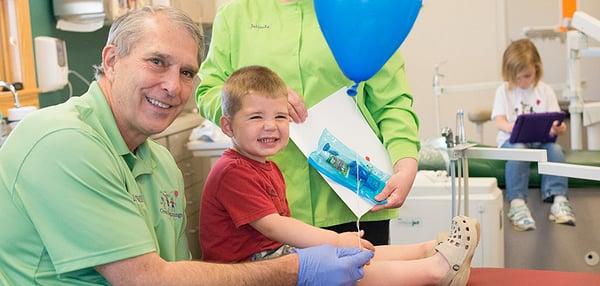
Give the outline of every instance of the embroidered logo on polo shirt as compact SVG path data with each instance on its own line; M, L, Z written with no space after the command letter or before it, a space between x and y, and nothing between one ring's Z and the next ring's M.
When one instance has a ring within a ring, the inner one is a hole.
M266 24L251 24L251 29L258 29L256 30L269 29L270 27L270 25Z
M134 194L133 193L132 198L134 201L135 202L140 203L144 203L145 201L142 195Z
M183 213L179 212L175 212L177 211L176 206L176 198L180 195L178 191L176 190L169 192L170 193L163 191L160 195L160 205L161 203L160 211L161 213L169 216L175 218L180 219L183 217Z

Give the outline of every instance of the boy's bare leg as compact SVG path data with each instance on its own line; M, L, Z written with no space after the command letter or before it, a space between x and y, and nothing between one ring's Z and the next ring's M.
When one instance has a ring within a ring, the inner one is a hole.
M375 255L374 260L378 261L389 260L411 260L424 258L428 257L428 253L430 253L435 246L436 241L434 240L424 242L415 244L392 245L376 246Z
M427 258L414 260L400 260L372 261L369 265L365 266L365 276L357 284L362 286L367 285L437 285L449 270L450 266L445 258L438 253L433 256Z

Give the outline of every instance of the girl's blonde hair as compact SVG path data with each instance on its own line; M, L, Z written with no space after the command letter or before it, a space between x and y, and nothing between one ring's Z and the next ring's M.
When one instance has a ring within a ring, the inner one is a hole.
M524 70L532 66L535 68L535 78L534 85L535 87L543 75L543 68L540 56L534 44L528 39L519 39L521 40L514 41L508 46L504 52L502 66L502 74L504 81L508 82L511 89L516 85L517 75Z

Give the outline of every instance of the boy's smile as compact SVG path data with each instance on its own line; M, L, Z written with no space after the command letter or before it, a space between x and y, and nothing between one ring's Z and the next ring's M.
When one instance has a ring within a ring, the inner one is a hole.
M261 162L265 162L268 156L272 156L285 147L289 140L289 116L287 108L287 97L270 98L252 93L242 100L242 107L231 119L225 118L222 122L223 131L232 138L234 149L243 155L251 159Z

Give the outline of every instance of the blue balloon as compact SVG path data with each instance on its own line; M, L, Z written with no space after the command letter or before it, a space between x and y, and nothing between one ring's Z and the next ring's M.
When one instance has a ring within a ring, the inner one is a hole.
M355 82L355 87L358 82L367 80L377 73L402 44L412 27L416 19L422 4L421 0L314 0L316 15L322 32L333 54L336 61L346 77Z

